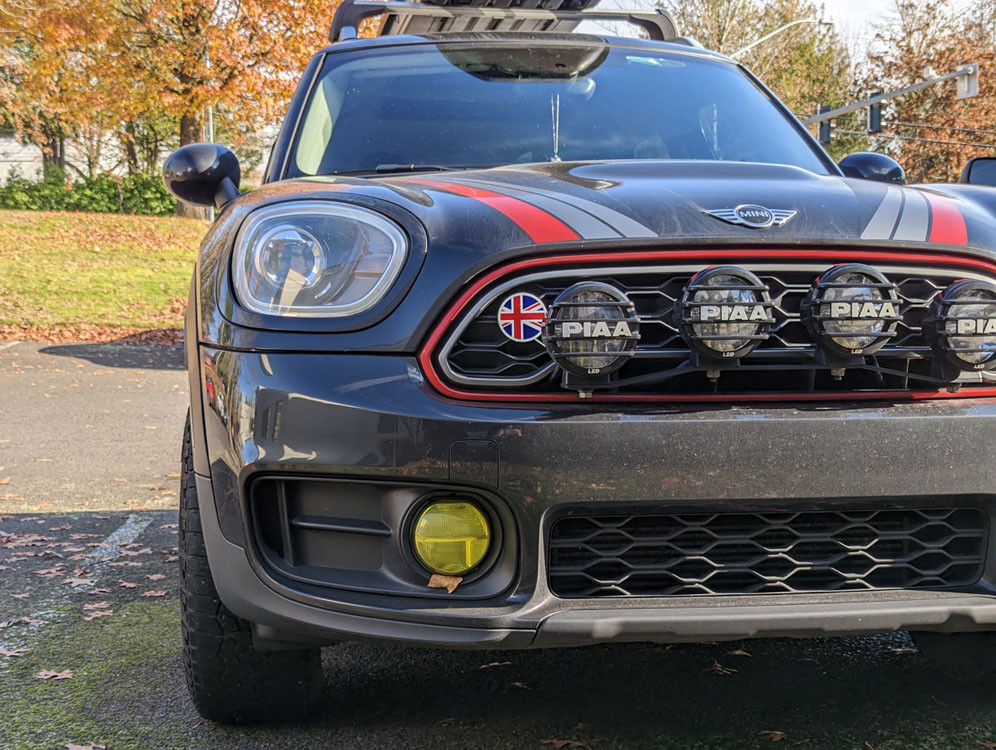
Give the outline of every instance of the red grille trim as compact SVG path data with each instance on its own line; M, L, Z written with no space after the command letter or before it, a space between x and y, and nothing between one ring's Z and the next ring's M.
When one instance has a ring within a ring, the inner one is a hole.
M641 403L740 403L838 401L899 401L958 398L996 398L996 387L964 388L955 394L945 390L844 392L840 393L686 394L594 394L592 398L582 401L573 393L520 393L465 391L452 387L440 377L433 363L435 351L447 330L479 292L499 279L521 271L547 266L609 262L674 261L705 260L714 263L738 260L825 260L831 263L847 261L865 262L876 261L927 264L980 270L996 276L996 264L973 256L910 251L797 249L784 250L712 250L669 250L562 254L524 259L490 271L471 284L433 327L418 356L424 374L429 383L442 395L455 400L498 403L591 403L618 402Z

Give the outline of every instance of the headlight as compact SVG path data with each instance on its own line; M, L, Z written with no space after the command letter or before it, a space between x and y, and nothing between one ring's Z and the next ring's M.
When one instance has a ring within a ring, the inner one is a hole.
M822 275L802 304L802 314L810 331L827 349L846 356L859 356L873 353L883 346L894 336L900 316L900 301L896 287L878 270L862 264L849 264L834 267Z
M402 270L408 251L408 241L401 228L385 217L367 209L342 203L303 201L262 208L251 213L238 233L233 258L233 270L236 295L245 308L260 314L306 317L344 317L358 314L370 309L384 297Z
M719 266L704 270L692 278L675 304L675 324L688 344L699 352L713 358L726 359L743 357L768 338L770 327L775 321L771 314L772 306L768 288L756 275L745 269L727 266Z
M542 340L550 354L559 365L570 372L585 376L606 375L621 367L631 355L639 339L639 323L634 306L622 291L610 285L597 282L582 282L572 286L559 295L551 306Z
M961 370L989 370L996 367L996 284L977 281L960 281L951 285L935 301L927 318L924 322L924 331L935 349Z
M490 525L485 514L473 503L451 499L432 502L423 509L414 522L412 537L414 550L421 563L432 572L447 575L464 575L478 566L484 559L490 547L491 534Z

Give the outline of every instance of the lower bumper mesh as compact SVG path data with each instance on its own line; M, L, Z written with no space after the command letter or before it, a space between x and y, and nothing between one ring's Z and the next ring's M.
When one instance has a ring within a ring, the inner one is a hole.
M665 596L861 590L949 588L976 584L983 575L989 528L988 514L979 508L941 508L895 509L830 511L600 515L580 511L555 521L550 532L549 578L551 591L559 597Z

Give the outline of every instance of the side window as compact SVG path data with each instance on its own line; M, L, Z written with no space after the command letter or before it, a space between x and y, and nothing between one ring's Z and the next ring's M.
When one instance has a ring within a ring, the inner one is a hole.
M304 119L299 137L295 158L297 168L303 175L315 175L321 172L322 163L332 136L335 124L343 103L343 87L337 85L336 76L332 74L323 77L318 90L314 94Z

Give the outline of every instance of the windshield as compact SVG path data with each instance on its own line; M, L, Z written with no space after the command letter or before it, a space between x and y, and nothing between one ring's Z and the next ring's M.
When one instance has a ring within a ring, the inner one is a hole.
M466 168L555 161L689 159L786 164L825 174L829 171L814 147L768 97L733 65L690 54L610 46L587 36L584 43L547 43L541 46L505 43L415 45L330 54L304 113L288 172L290 176L399 171L414 168Z

